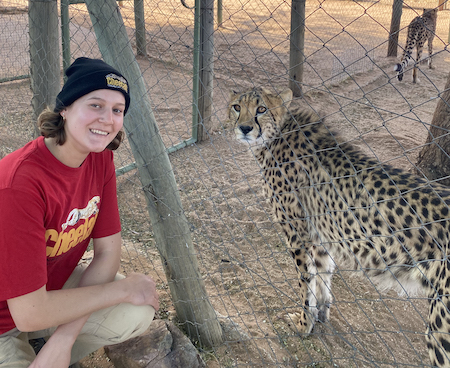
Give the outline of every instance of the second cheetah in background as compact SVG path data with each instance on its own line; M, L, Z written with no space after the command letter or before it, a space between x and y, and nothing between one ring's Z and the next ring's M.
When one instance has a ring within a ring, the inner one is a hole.
M402 81L405 70L407 66L412 59L412 53L415 47L418 53L417 54L413 70L413 83L417 83L417 65L420 61L425 42L428 42L428 67L432 69L432 45L436 30L436 25L438 10L436 9L423 9L423 14L414 18L408 26L408 30L407 39L402 58L400 63L396 64L393 70L397 71L397 77L399 81Z

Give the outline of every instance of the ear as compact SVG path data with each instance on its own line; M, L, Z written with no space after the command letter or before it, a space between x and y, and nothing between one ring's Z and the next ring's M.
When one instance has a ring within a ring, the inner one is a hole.
M293 93L291 89L287 88L279 94L279 96L283 101L285 107L287 108L289 107L293 97Z
M232 90L230 93L230 100L233 100L239 93L239 92Z

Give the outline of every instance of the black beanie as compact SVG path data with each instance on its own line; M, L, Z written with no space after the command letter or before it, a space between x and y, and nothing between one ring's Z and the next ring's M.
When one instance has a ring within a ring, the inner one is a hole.
M56 105L54 111L58 112L70 105L79 98L95 90L104 89L116 90L122 93L125 98L125 103L124 116L126 113L130 104L129 86L127 80L115 69L100 59L92 59L84 57L80 57L75 60L65 73L68 78L59 94L56 96Z

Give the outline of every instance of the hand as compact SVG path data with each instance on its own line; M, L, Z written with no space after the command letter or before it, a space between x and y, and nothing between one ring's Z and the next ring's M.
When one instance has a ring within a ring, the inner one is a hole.
M63 339L52 339L52 336L44 345L40 351L35 359L29 367L30 368L67 368L70 364L71 357L71 353L73 342L67 341Z
M137 273L132 273L123 280L117 282L127 282L127 290L129 294L128 302L135 305L149 305L153 307L156 311L159 309L159 297L156 288L156 284L154 280L149 276L143 274Z

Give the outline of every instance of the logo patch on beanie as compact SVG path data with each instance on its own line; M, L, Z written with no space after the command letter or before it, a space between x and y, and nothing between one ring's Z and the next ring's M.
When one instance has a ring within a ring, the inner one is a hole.
M106 75L106 82L108 87L121 89L128 93L128 86L127 82L124 78L113 73L109 73L111 74Z

